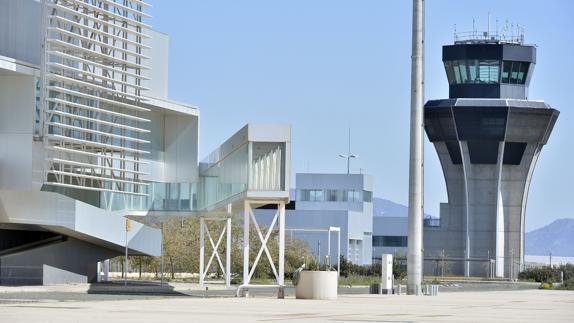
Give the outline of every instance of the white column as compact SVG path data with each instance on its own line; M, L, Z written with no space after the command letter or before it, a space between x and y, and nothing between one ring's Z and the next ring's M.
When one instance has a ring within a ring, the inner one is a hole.
M331 264L331 231L329 228L328 233L328 250L327 254L329 259L329 263L327 264L330 268Z
M340 260L341 252L340 235L340 231L337 231L338 236L337 249L337 267L338 275L340 275Z
M504 209L502 193L502 174L504 162L504 158L505 142L501 142L499 145L499 151L497 165L498 169L497 180L497 202L496 225L496 237L495 235L496 243L495 247L496 259L496 263L495 268L497 277L504 277L505 265L506 264L505 257L505 234Z
M204 285L204 245L205 231L204 233L205 227L205 221L203 217L200 217L200 239L199 270L199 283L200 287L203 287Z
M279 265L278 272L279 280L278 282L280 286L284 286L284 266L285 244L285 203L281 202L279 205L279 254L278 267Z
M243 228L244 232L243 245L243 284L249 284L249 247L250 249L249 242L249 232L250 210L250 205L249 201L244 201L244 223Z
M279 211L279 244L278 275L278 286L279 284L278 298L284 298L284 266L285 244L285 202L280 202L279 207L278 205Z
M97 283L101 282L102 275L101 274L102 266L102 262L100 261L98 262L97 263L97 268L96 281Z
M407 276L408 282L407 290L408 294L420 295L422 280L422 241L423 199L423 113L424 95L423 91L424 75L424 0L413 0L412 40L411 91L410 149L409 172L409 207L408 230Z
M225 273L226 277L225 278L227 287L230 287L231 283L231 217L226 220L226 252L226 268Z
M109 279L109 277L110 261L111 260L108 259L104 260L104 274L103 279L104 281L108 281Z

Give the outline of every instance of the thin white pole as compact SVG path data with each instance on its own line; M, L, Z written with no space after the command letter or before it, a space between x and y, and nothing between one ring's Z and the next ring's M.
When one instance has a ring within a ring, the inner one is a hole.
M330 268L331 264L331 231L329 228L328 235L328 257L329 261L328 265Z
M349 126L348 135L348 146L347 163L347 174L350 174L350 168L351 150L351 130Z
M161 280L160 285L162 285L163 287L164 279L164 241L163 243L164 225L162 221L161 226L161 245L160 243L161 251Z
M124 276L124 285L127 286L127 282L128 266L128 230L127 225L126 223L125 234L125 249ZM130 220L125 220L128 221Z
M284 289L283 291L284 283L284 274L285 238L285 202L280 202L279 207L279 247L278 272L279 298L284 298Z
M231 218L226 219L226 235L227 233L226 242L226 268L225 272L226 278L226 286L229 287L231 286Z
M201 217L200 220L200 240L199 271L199 283L200 287L204 287L204 256L205 248L204 244L205 234L205 221L203 217Z
M250 210L250 203L246 200L244 203L244 223L243 228L244 232L243 243L243 284L249 284L249 232Z
M107 258L104 262L104 275L103 279L104 281L108 281L109 279L110 264L110 260L108 259Z
M337 231L338 237L337 255L337 267L338 275L340 275L340 267L341 245L340 231Z
M409 168L409 217L407 274L408 282L407 290L408 294L419 295L421 291L422 275L422 225L423 203L423 124L424 76L423 72L424 56L424 0L413 0L412 41L411 90L410 153Z

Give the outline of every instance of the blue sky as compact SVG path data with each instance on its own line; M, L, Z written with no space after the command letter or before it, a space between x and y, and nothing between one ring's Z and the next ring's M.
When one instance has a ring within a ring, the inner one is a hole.
M247 122L279 122L293 124L292 172L346 172L346 161L336 156L346 152L348 127L352 128L352 151L361 157L352 161L351 172L358 172L362 169L375 177L375 195L406 204L408 196L408 169L411 18L411 1L349 0L285 0L281 1L249 0L150 0L153 27L170 35L169 95L171 99L197 105L201 112L200 156L204 156ZM574 1L483 0L479 1L426 0L426 100L448 97L448 86L441 60L441 46L452 43L455 23L459 31L472 30L473 17L479 30L486 29L489 11L493 30L497 17L501 29L507 20L526 26L526 43L538 44L537 63L530 90L530 99L544 100L562 112L548 144L543 151L532 181L527 209L526 228L530 230L546 224L557 218L574 217L572 210L574 170L571 164L574 156L570 139L574 138L573 106L569 98L573 93L574 57ZM427 140L425 147L425 211L438 216L440 203L447 200L442 172L434 149Z

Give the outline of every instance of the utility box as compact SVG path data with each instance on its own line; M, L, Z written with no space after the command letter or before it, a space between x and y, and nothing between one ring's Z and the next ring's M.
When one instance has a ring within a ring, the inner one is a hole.
M391 294L393 287L393 254L382 254L381 264L382 268L381 273L382 277L381 278L381 294Z

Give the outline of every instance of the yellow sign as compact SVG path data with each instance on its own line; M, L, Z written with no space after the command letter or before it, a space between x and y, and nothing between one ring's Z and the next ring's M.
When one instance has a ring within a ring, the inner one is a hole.
M126 219L126 223L125 226L126 232L130 232L131 230L131 221L130 219Z

